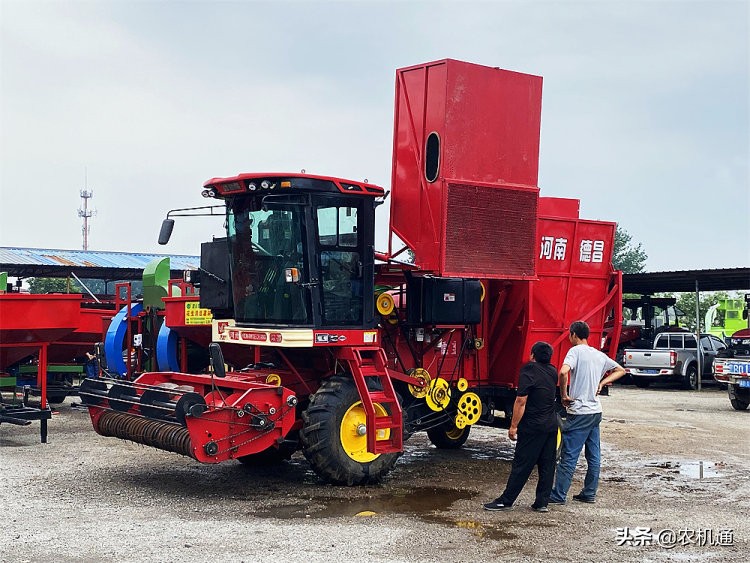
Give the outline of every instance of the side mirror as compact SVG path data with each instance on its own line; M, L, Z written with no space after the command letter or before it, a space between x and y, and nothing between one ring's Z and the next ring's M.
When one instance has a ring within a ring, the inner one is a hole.
M173 230L174 224L174 220L168 218L163 221L160 232L158 240L158 244L162 245L166 245L169 241Z
M210 365L216 377L223 378L226 376L225 364L222 352L219 343L211 342L209 346Z

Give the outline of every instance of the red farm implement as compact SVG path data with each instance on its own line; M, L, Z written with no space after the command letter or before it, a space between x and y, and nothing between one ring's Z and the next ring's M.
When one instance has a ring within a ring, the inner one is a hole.
M251 173L206 181L202 195L218 200L226 218L226 237L201 245L201 267L188 275L200 294L179 299L167 298L165 323L181 338L196 330L188 321L196 307L211 312L211 369L208 373L146 372L132 382L103 379L89 382L80 390L97 431L210 462L283 459L299 448L322 479L347 485L377 481L392 469L409 434L424 430L438 448L461 447L474 424L502 425L510 414L520 368L535 340L551 342L558 362L567 350L567 328L574 320L585 319L592 328L592 343L602 336L606 319L620 315L620 277L611 265L615 224L580 219L577 200L540 198L537 185L542 78L450 60L397 70L389 249L383 253L374 252L375 209L389 194L370 183L307 174ZM174 222L168 213L159 242L166 243ZM205 206L193 214L214 214L215 206Z

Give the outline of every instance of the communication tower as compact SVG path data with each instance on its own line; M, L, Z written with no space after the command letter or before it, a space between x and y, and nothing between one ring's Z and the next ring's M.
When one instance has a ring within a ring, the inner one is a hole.
M87 175L86 173L85 183L85 187L80 190L80 196L82 200L82 207L78 209L78 216L83 219L82 233L83 241L83 250L88 250L88 243L90 230L89 219L95 214L95 210L88 208L88 200L93 198L93 191L88 189L87 184Z

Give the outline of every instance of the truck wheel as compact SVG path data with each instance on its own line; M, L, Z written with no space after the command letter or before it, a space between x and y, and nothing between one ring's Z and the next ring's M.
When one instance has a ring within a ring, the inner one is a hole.
M692 390L696 390L698 381L698 372L696 364L691 364L687 369L686 373L683 377L682 386L683 389Z
M639 377L634 377L634 382L637 388L647 388L651 385L651 380L647 378Z
M750 405L750 393L741 394L741 395L737 393L736 385L728 385L728 391L730 402L733 408L738 411L747 410Z
M333 376L323 381L316 393L311 396L309 407L302 413L303 425L300 435L303 453L315 472L325 481L337 484L356 485L377 482L393 468L401 452L386 454L374 454L367 451L367 437L361 433L366 422L365 412L354 382L349 376ZM376 402L375 408L379 415L385 415L388 409ZM388 437L388 429L384 437Z
M470 426L466 426L462 429L457 428L452 419L442 425L426 430L430 442L439 449L459 449L467 440L470 433Z

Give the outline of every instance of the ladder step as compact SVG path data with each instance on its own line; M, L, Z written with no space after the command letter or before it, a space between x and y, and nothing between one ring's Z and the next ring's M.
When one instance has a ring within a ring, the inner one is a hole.
M397 447L393 444L386 441L377 441L376 444L374 453L378 454L382 454L395 453L402 451L402 448Z
M395 402L395 398L387 396L384 392L379 392L371 392L369 393L371 400L375 403L387 404L391 404Z
M380 417L376 419L375 426L376 430L393 429L398 428L402 425L396 423L389 417Z

